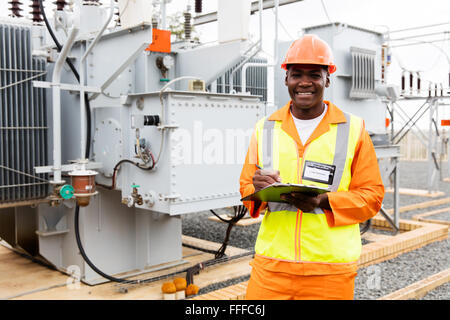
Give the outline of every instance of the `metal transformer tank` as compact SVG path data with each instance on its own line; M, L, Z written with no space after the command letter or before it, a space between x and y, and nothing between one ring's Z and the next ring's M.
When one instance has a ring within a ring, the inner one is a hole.
M235 205L240 203L239 183L238 179L252 131L252 124L263 115L263 108L257 97L245 95L216 94L203 92L173 91L163 93L163 106L160 104L159 93L137 94L129 95L129 107L124 109L126 114L122 123L129 141L125 138L122 157L132 158L135 156L134 147L136 143L136 131L139 131L141 141L155 150L154 157L162 153L155 170L146 171L130 164L122 169L119 179L123 198L129 197L133 189L132 185L139 185L139 193L143 196L144 203L135 207L175 215ZM94 152L105 153L102 162L110 168L117 159L106 159L107 154L101 148L112 149L118 140L111 140L108 131L103 130L103 138L95 139ZM166 128L142 125L145 114L161 114L161 108L164 108ZM96 124L113 122L112 113L102 109L96 113ZM99 169L105 174L112 174L110 170ZM129 119L132 119L131 128Z

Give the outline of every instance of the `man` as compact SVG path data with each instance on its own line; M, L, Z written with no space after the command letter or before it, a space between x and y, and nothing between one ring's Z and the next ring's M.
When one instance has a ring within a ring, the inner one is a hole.
M330 188L331 192L312 197L297 193L282 195L286 203L248 201L244 202L252 217L258 217L260 211L266 210L261 224L255 246L255 257L251 263L253 268L247 290L247 299L353 299L354 283L361 246L359 224L373 217L380 209L384 195L384 189L373 145L361 118L343 112L331 102L323 100L324 91L330 84L330 74L336 70L331 50L327 44L315 35L306 35L294 42L289 49L282 67L286 72L285 83L292 99L286 105L268 117L261 120L256 124L240 179L240 190L242 198L275 182L298 183Z

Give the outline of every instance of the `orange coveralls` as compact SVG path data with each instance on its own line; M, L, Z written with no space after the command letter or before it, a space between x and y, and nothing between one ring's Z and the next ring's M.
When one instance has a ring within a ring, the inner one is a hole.
M281 261L256 255L251 264L253 268L247 290L246 299L353 299L354 279L356 275L357 264L329 264L310 262L295 262ZM359 139L351 168L352 178L348 192L332 192L328 193L329 202L332 210L324 210L329 227L340 226L360 223L369 219L378 213L384 197L384 188L380 173L374 148L369 135L364 128ZM282 121L281 127L297 144L299 157L302 157L306 146L312 141L329 130L329 124L338 122L344 118L343 112L331 103L324 101L328 106L328 112L303 146L290 112L290 102L270 116L270 120ZM253 133L240 178L240 194L244 197L254 192L252 178L257 169L258 147L255 135ZM247 200L244 204L253 218L258 218L260 210L265 210L267 203L262 203L259 208L255 208L255 202Z

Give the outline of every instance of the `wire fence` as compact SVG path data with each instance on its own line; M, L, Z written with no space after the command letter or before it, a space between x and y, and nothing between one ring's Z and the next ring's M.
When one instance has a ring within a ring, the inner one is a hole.
M416 132L410 130L405 136L399 143L401 156L400 160L407 161L428 161L428 156L429 156L427 148L418 137ZM435 152L439 159L442 155L441 161L448 161L448 146L445 142L449 136L449 132L446 130L441 130ZM423 134L428 138L428 132L423 130ZM424 142L428 143L428 139Z

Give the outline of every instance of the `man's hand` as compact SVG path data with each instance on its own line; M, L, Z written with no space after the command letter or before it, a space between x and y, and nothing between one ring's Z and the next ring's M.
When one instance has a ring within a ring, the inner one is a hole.
M323 209L327 209L331 210L328 199L328 195L326 193L315 196L310 196L300 193L292 193L288 194L282 194L280 198L287 201L299 209L304 212L313 212L315 208L319 207Z
M276 182L281 182L280 173L277 169L277 171L264 169L257 169L253 177L253 184L255 188L255 192L256 192Z

